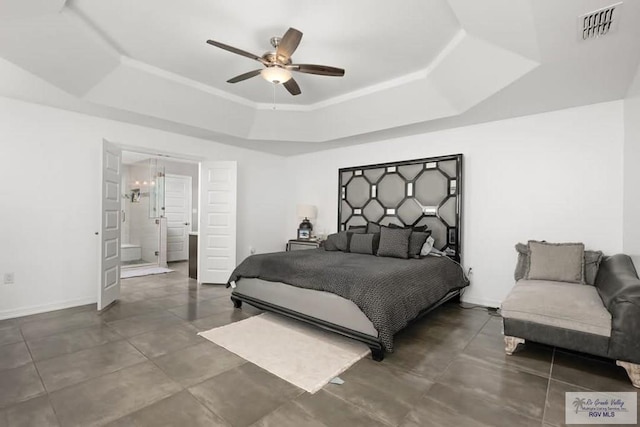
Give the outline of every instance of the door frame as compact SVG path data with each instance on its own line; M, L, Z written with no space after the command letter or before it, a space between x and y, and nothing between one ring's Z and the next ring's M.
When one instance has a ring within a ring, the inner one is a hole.
M105 184L105 178L102 172L102 165L104 153L104 142L108 143L118 147L121 151L126 151L138 153L160 158L165 158L169 160L185 161L193 163L198 165L198 169L200 170L202 162L207 161L204 157L193 156L161 150L158 150L112 141L103 137L99 152L99 164L97 180L100 186L99 199L96 218L97 218L96 232L94 234L98 237L97 242L97 252L96 257L98 262L97 267L97 284L96 288L98 293L101 293L102 283L102 189ZM119 301L119 297L113 302L98 312L108 308ZM122 266L121 260L118 261L118 272L120 273ZM200 212L202 200L198 201L198 212ZM200 191L200 182L198 182L198 191ZM100 296L96 294L98 302L100 300ZM122 160L120 157L120 167L122 167Z

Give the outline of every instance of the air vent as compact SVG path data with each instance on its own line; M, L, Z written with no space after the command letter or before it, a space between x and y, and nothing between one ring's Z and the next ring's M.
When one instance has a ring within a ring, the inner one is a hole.
M617 23L619 19L622 2L585 14L579 17L579 23L578 28L579 36L582 40L586 40L601 37L613 31L617 28Z

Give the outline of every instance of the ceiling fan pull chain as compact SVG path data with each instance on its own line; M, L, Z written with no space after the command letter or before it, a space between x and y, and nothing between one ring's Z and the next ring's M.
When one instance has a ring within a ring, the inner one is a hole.
M272 83L273 91L273 110L276 110L276 83Z

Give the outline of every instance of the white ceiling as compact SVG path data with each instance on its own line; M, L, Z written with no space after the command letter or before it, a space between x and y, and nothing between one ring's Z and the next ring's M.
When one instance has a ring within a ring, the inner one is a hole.
M370 7L370 0L308 2L292 2L288 0L246 0L241 2L188 0L176 1L141 0L77 0L72 3L77 11L112 42L122 53L139 61L256 102L273 102L272 86L258 77L233 86L226 83L227 79L251 70L264 68L257 62L207 45L205 41L210 38L259 55L272 50L269 40L271 36L282 36L289 26L300 29L304 34L301 44L293 57L296 62L339 66L348 70L344 78L331 78L299 74L295 75L304 93L293 99L280 86L277 97L295 104L311 104L408 74L426 68L459 28L459 23L446 1L403 0L394 9ZM424 17L429 17L429 25L424 25Z
M94 0L3 0L0 18L0 95L7 96L275 153L290 154L622 98L630 84L640 58L640 2L627 0L618 12L618 30L600 39L580 42L577 33L578 16L613 3L605 0L405 0L396 3L373 0L308 2L298 0L240 1ZM290 25L305 33L293 61L345 67L345 78L294 74L304 93L296 98L277 86L275 111L272 85L258 77L233 85L225 83L228 78L262 66L257 62L205 44L211 38L260 55L270 49L269 37L283 34Z

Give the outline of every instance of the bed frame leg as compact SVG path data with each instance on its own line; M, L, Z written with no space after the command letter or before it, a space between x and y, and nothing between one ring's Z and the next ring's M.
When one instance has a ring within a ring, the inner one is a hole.
M231 300L233 304L234 308L239 309L242 307L242 301L232 296L231 299Z
M384 358L384 351L382 348L374 347L370 347L372 356L372 359L377 362L381 362Z

